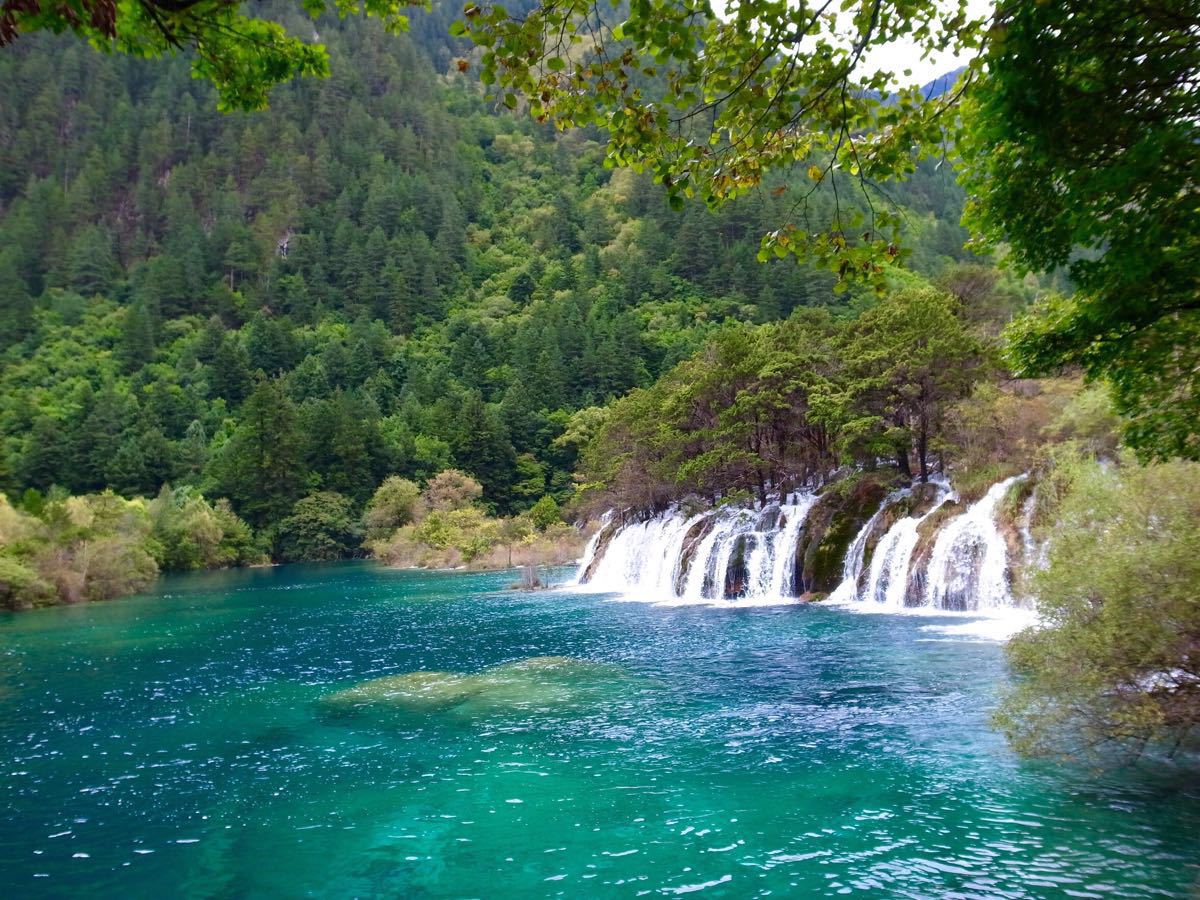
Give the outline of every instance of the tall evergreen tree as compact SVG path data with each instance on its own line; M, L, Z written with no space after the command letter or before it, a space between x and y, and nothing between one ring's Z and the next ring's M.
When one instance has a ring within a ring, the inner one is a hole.
M243 404L239 425L211 464L212 475L220 493L230 499L241 516L257 527L271 526L286 516L303 492L307 475L303 465L303 444L297 411L276 380L260 379Z

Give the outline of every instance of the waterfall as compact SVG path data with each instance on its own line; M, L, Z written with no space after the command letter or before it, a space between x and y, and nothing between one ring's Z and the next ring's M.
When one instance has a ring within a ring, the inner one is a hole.
M808 519L818 496L805 493L783 497L761 509L731 506L695 513L676 506L650 518L623 523L609 515L587 545L575 583L587 589L659 602L750 604L795 598L801 589L797 581L797 556ZM955 516L942 506L957 497L943 480L927 493L908 488L892 493L856 533L841 562L841 580L829 599L862 604L864 609L897 610L913 606L944 610L977 611L1012 606L1007 545L995 519L998 506L1010 486L1023 475L995 483L983 498ZM813 526L816 542L830 523L828 506ZM923 514L884 518L908 510L893 507L905 502L917 503ZM924 523L939 512L944 521ZM876 542L868 563L868 546Z
M727 509L719 511L710 531L698 548L690 566L682 597L689 600L720 599L724 596L724 585L728 576L728 566L738 537L749 531L752 513L747 510Z
M690 527L707 513L685 518L677 509L671 509L653 518L621 527L612 538L586 586L591 590L609 592L636 592L655 596L673 594L675 572L681 553L683 541Z
M1038 489L1035 485L1022 507L1020 530L1022 544L1022 563L1027 571L1044 568L1048 565L1048 545L1044 542L1039 545L1033 533L1032 529L1038 498Z
M848 549L842 566L842 579L838 586L830 595L829 600L833 602L846 602L858 599L858 584L863 572L867 542L878 526L879 522L889 507L899 500L910 495L909 489L903 489L887 496L880 507L858 532Z
M599 534L589 542L575 583L585 583L584 572L592 571L585 588L658 600L709 601L750 601L787 598L794 595L794 563L799 532L816 499L812 494L797 494L759 510L729 507L689 516L674 508L650 519L622 526L602 549Z
M918 517L906 516L897 520L879 542L873 556L867 584L861 598L891 608L904 608L912 557L920 536L919 526L952 496L942 493L929 511Z
M612 519L612 512L608 511L601 516L600 526L586 544L583 555L579 561L576 576L572 584L579 585L584 584L586 574L593 564L600 542L607 532Z
M813 495L801 495L793 495L792 504L783 506L783 525L777 533L773 550L773 565L770 582L765 593L770 596L794 596L798 593L795 583L795 563L800 532L817 498Z
M929 561L925 597L925 606L944 609L977 611L1012 605L1008 571L1007 548L1003 537L995 521L997 507L1011 485L1026 476L1021 475L1008 478L992 486L983 498L946 523L938 533Z

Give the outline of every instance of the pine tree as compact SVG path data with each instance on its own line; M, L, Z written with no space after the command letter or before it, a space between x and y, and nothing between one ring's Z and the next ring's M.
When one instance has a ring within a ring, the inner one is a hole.
M240 403L250 389L251 381L251 373L249 357L239 340L235 337L223 336L213 356L209 369L210 396L223 398L232 405Z
M22 483L42 490L64 482L65 449L63 439L63 424L47 416L40 416L34 422L31 430L26 439L19 472Z
M138 301L127 309L118 349L118 353L127 372L136 372L153 359L155 350L155 340L151 319L143 301Z
M304 489L306 475L302 455L302 439L296 410L277 381L261 379L247 398L241 410L240 423L211 465L213 478L220 493L232 501L238 513L257 528L279 522L287 514Z
M103 226L93 225L84 229L73 242L68 257L68 280L71 287L85 296L106 295L110 293L116 274L116 266L111 236Z
M34 303L20 274L14 259L15 253L5 252L0 254L0 351L22 340L32 331L34 324L33 312Z
M467 398L459 412L455 438L452 444L455 459L459 466L476 477L484 487L484 499L502 512L511 511L511 490L516 475L517 459L507 431L496 412L488 408L478 393L471 393Z

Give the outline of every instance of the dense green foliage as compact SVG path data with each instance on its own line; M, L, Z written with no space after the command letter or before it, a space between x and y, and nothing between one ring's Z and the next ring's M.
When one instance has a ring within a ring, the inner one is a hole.
M482 48L474 54L444 35L432 42L437 60L459 74L477 68L504 108L527 107L539 123L603 128L606 164L651 173L679 210L695 195L715 207L763 186L784 199L759 226L759 259L793 254L834 271L839 288L864 277L882 287L887 263L899 258L903 205L885 184L914 175L923 156L945 154L953 137L973 196L971 221L984 239L1011 249L1014 263L1027 271L1067 266L1079 289L1071 298L1049 300L1010 330L1013 361L1029 375L1079 363L1110 382L1118 409L1128 419L1127 440L1146 457L1199 456L1194 360L1197 269L1196 190L1200 8L1194 0L1149 0L1132 16L1124 2L1001 0L990 19L972 17L967 0L871 0L861 3L712 3L644 0L629 5L559 0L508 6L468 3L452 25L442 3L423 22ZM293 76L329 72L326 48L298 39L318 16L329 33L349 13L372 15L392 34L409 26L397 0L264 6L245 17L237 0L123 3L95 0L58 4L10 1L0 5L0 46L29 31L74 31L100 49L153 58L184 47L194 50L193 71L217 85L224 108L261 108L271 88ZM983 51L958 79L896 89L909 75L878 69L870 51L906 40L920 53ZM99 287L112 276L104 235L97 232L72 261L79 286ZM28 325L31 297L11 265L0 265L0 301L18 312L1 330L18 336ZM239 275L254 270L253 247L235 239L223 247L231 292ZM129 353L143 353L153 337L140 312L130 328ZM780 174L803 169L807 177L790 181Z
M254 528L272 533L304 497L329 490L348 498L357 514L387 475L419 483L452 466L479 479L488 511L508 516L551 494L560 506L570 500L576 457L596 426L596 407L654 378L697 350L722 323L779 321L798 307L838 305L831 279L785 261L756 263L757 236L788 202L771 196L750 197L710 214L699 201L673 212L649 178L602 168L603 145L584 132L560 137L519 117L491 111L454 66L446 40L427 36L422 46L355 19L329 23L323 35L337 63L329 80L280 87L270 110L251 116L216 114L208 86L189 78L183 60L152 64L98 55L67 41L28 35L0 53L0 74L13 101L0 104L0 321L6 330L0 375L0 484L14 497L27 488L153 495L167 482L226 499ZM947 174L928 168L898 190L909 209L916 266L933 275L964 255L957 217L962 198ZM428 58L452 70L439 79Z
M764 502L769 491L793 489L849 463L873 467L879 459L895 460L905 476L913 469L927 481L950 404L967 396L983 370L983 348L964 323L958 299L927 286L893 291L856 319L836 320L824 311L800 310L783 323L755 328L731 327L717 334L703 351L674 368L650 388L634 391L614 404L582 462L587 488L598 493L601 505L659 507L684 495L735 496L741 491Z
M1194 549L1200 541L1200 471L1195 463L1179 462L1149 466L1104 467L1092 461L1063 459L1040 488L1042 530L1053 535L1047 568L1033 572L1031 588L1045 623L1018 636L1010 646L1011 659L1023 678L1005 700L998 719L1021 749L1039 753L1075 753L1117 741L1138 751L1151 740L1175 747L1200 735L1200 605L1196 600L1200 561Z
M383 481L368 503L364 512L363 523L367 540L378 540L387 537L400 527L413 521L418 516L418 503L421 491L418 485L411 481L397 476L391 476Z
M1116 408L1127 420L1125 440L1147 458L1200 457L1200 342L1200 203L1200 97L1195 78L1200 68L1200 4L1193 0L1150 0L1137 6L1136 14L1121 0L1063 0L1054 3L1000 2L997 19L1001 37L986 56L987 76L975 89L967 111L965 180L972 195L969 220L991 240L1009 246L1013 262L1027 271L1067 266L1077 289L1070 298L1050 297L1009 331L1012 356L1021 369L1036 375L1074 364L1111 383Z
M608 140L607 163L653 173L677 208L696 195L714 207L766 184L792 198L763 238L760 258L795 256L834 270L841 281L866 277L883 284L883 263L897 258L900 216L882 184L911 175L922 155L940 154L963 86L938 96L916 84L897 91L909 74L882 70L863 57L869 49L905 39L914 45L914 53L970 49L979 44L985 22L970 15L966 0L875 0L832 7L828 2L771 3L758 0L717 5L697 0L642 0L622 6L617 16L596 0L554 0L515 13L501 4L468 4L454 29L484 48L480 76L514 109L524 100L537 121L603 127ZM797 166L806 170L805 183L789 186L768 176ZM812 202L819 193L829 204Z
M351 502L347 497L332 491L319 491L296 502L291 514L279 523L279 553L282 560L331 560L351 556L361 544L362 533Z
M906 39L924 53L975 48L983 36L984 20L970 16L967 0L875 0L830 11L830 3L734 3L715 9L710 3L645 0L631 4L557 0L553 3L465 4L460 21L442 21L452 5L421 3L451 36L468 37L487 51L474 55L484 84L499 85L502 105L516 110L524 99L539 122L602 127L609 142L607 162L653 172L677 209L697 193L715 206L761 185L765 172L804 162L812 182L798 187L795 203L764 239L760 256L796 254L834 269L840 280L882 276L881 261L896 259L901 213L879 184L912 174L919 156L940 152L961 88L936 101L917 84L895 92L895 74L867 64L867 50ZM223 109L263 109L271 88L294 76L329 74L329 55L308 16L331 28L331 19L358 13L377 18L389 34L407 30L406 0L302 0L299 10L283 3L253 8L253 16L242 15L242 0L147 0L134 4L87 0L52 5L38 0L0 3L0 47L33 30L72 31L99 49L155 58L182 48L193 51L193 73L214 83ZM843 206L836 183L844 170L865 203ZM818 186L827 190L833 204L809 204ZM453 65L458 72L471 70L471 60L459 57ZM313 44L295 36L312 31Z
M223 110L265 108L270 90L278 84L298 76L329 75L328 53L322 44L297 38L292 32L304 30L302 18L290 23L290 29L274 20L241 14L241 3L228 0L141 0L132 3L115 0L19 0L0 2L0 48L10 44L22 34L39 31L72 32L88 40L96 49L144 58L162 57L183 50L190 51L192 73L208 80L217 88ZM401 0L302 0L298 10L314 21L326 13L340 17L362 14L379 18L387 32L396 33L408 30L408 19L401 11L410 4Z
M491 517L478 502L483 489L476 480L455 469L437 474L415 498L412 484L395 478L386 480L368 506L367 520L377 522L385 518L401 523L367 544L378 557L393 565L410 566L493 568L516 565L565 564L577 559L584 543L581 532L563 522L553 496L545 495L526 513L506 518Z
M162 570L183 570L252 564L264 558L248 527L222 502L211 504L188 488L164 489L154 500L137 499L127 500L110 493L71 497L54 496L46 500L33 491L25 499L25 509L17 509L0 496L0 607L19 608L65 602L106 599L143 588Z

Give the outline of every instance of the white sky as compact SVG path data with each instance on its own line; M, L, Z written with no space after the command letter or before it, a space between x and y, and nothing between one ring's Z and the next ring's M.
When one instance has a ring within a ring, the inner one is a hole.
M919 49L910 41L899 41L871 49L865 56L865 68L892 70L900 77L905 68L912 70L912 76L908 83L923 84L968 62L971 55L940 54L921 61ZM993 0L968 0L968 8L971 16L982 17L990 15L994 6Z
M886 69L896 72L901 81L896 87L926 83L938 76L965 64L971 57L946 53L923 60L916 46L910 41L898 41L892 44L876 47L865 55L864 70ZM968 10L974 16L983 17L991 14L995 0L968 0ZM710 0L716 15L722 15L726 5L725 0ZM940 5L948 9L952 6L949 0L938 0ZM902 75L905 69L912 70L912 76L905 80Z

